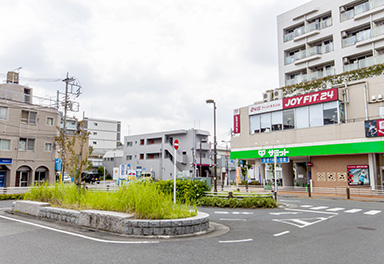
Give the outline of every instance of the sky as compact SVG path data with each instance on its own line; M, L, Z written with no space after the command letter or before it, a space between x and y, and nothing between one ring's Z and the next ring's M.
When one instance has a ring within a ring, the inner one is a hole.
M208 98L216 101L217 141L230 140L230 132L233 127L233 110L260 101L265 90L278 88L277 16L307 2L303 0L109 0L2 0L0 22L1 37L0 44L0 76L4 83L6 72L20 68L20 83L33 88L35 96L49 97L56 101L57 91L64 93L67 72L82 88L82 94L77 98L70 98L79 103L79 112L70 112L68 116L89 117L121 121L122 136L191 128L207 130L213 135L213 105L205 103Z

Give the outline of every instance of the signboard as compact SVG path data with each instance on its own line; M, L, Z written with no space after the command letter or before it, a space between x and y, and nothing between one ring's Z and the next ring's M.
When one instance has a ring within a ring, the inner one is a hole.
M321 103L338 100L338 90L337 88L333 88L327 90L315 92L297 96L285 98L283 98L283 109L286 109L299 107L308 105Z
M289 157L276 157L276 162L279 163L289 163ZM274 158L261 158L261 163L263 164L270 163L274 163Z
M8 165L12 164L12 159L8 158L0 158L0 165L7 165L8 163Z
M254 115L269 112L280 110L284 109L283 108L283 102L280 98L280 100L276 100L263 103L251 106L249 106L249 115Z
M320 145L312 146L312 145L293 147L288 147L276 149L262 149L246 150L236 151L236 149L231 149L231 159L247 159L262 158L273 157L274 151L278 149L280 157L285 156L289 157L306 156L332 155L345 154L354 154L375 153L379 153L383 152L384 146L384 140L379 140L377 141L361 142L347 143Z
M175 150L178 150L179 146L179 142L178 139L175 139L174 142L174 146Z
M234 133L236 134L240 133L240 109L235 109L234 112Z
M113 170L113 180L118 180L119 178L119 168L118 167L114 167Z
M61 171L62 169L62 163L61 159L57 158L55 160L55 171Z
M369 171L369 166L367 165L348 165L347 168L348 181L348 185L352 186L353 185L368 185L370 184Z
M376 120L369 120L365 121L365 136L368 137L379 137L384 136L384 119L380 119Z

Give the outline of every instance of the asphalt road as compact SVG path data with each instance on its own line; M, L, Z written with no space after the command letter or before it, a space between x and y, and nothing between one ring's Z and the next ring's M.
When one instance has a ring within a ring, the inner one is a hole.
M384 203L350 201L342 200L302 199L279 199L285 205L277 209L233 209L199 208L199 210L209 213L211 221L216 230L204 236L174 239L136 239L59 224L52 222L38 220L34 218L9 214L4 211L12 205L11 201L0 201L0 263L32 264L37 263L339 263L383 263L384 256L382 239L384 234Z

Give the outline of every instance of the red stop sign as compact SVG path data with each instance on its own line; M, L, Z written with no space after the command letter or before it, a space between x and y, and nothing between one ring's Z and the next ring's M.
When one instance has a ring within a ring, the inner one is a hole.
M174 147L177 151L179 147L179 143L178 139L175 139L174 142Z

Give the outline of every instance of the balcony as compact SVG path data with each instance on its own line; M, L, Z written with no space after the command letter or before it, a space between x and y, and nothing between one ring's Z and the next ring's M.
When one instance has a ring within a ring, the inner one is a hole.
M284 35L284 42L286 42L292 40L298 40L313 34L319 33L318 31L324 28L326 28L332 25L332 18L327 19L320 22L313 22L307 25L297 28L292 32L285 34Z
M296 75L294 78L290 79L287 79L285 82L285 84L286 86L298 84L299 83L308 81L307 80L307 76L308 78L307 74L298 74L300 75Z
M343 22L352 19L357 19L370 14L377 10L373 10L380 7L381 8L376 11L378 11L383 8L384 8L384 0L372 0L365 3L356 6L352 9L348 11L341 14L340 17L340 21Z
M335 75L335 69L336 68L332 67L330 68L325 71L319 71L313 72L309 74L309 80L313 80L323 78L327 76Z
M372 65L380 64L384 63L384 54L374 57L369 57L361 60L357 60L354 62L350 64L346 65L344 65L344 72L360 69L367 67L374 66Z
M293 55L285 58L285 65L288 65L293 63L298 64L308 61L313 59L320 58L322 53L323 54L328 53L334 50L333 43L329 43L329 44L322 46L315 46L308 49L297 52Z

